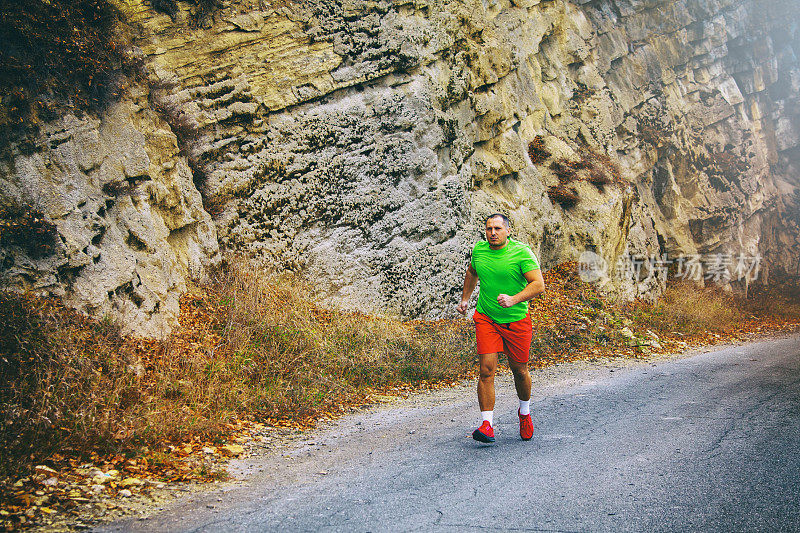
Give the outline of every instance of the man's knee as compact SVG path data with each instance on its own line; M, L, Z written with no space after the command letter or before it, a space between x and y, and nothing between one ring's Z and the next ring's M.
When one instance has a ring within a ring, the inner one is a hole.
M487 366L481 365L479 373L480 380L488 380L493 379L496 372L496 368L492 366Z
M486 357L482 357L481 360L479 372L479 376L481 380L488 380L493 379L496 372L497 362L495 356L494 360L490 355Z
M519 375L523 376L529 373L528 366L528 362L516 362L509 359L509 366L512 372L515 376Z

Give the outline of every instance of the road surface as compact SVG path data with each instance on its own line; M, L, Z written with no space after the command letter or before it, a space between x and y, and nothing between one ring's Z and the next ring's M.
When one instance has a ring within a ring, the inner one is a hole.
M529 443L519 440L515 398L509 374L499 378L495 416L496 444L484 446L468 437L479 421L473 384L413 396L339 420L279 454L248 458L232 465L240 480L144 519L132 519L105 526L102 531L679 531L800 531L800 335L638 363L615 360L564 365L534 373L534 437Z

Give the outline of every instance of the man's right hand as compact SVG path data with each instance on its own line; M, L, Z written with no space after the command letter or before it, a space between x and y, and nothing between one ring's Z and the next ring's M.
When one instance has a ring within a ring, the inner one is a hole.
M461 301L457 307L457 310L460 314L465 315L468 308L468 304L469 304L468 300L466 301Z

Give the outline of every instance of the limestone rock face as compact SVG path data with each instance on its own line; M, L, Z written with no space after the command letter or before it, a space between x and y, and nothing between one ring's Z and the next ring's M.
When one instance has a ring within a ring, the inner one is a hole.
M227 0L198 27L188 2L171 17L155 11L146 0L117 0L145 62L149 99L130 97L95 122L70 118L49 126L33 154L16 154L3 171L3 199L25 194L45 198L49 187L72 199L46 211L61 232L81 233L51 257L34 261L13 250L14 266L3 271L4 283L58 288L71 303L96 314L118 306L135 329L142 321L167 324L184 279L215 260L218 248L259 258L271 269L298 271L317 287L323 301L361 310L430 318L453 315L470 246L481 236L483 217L498 210L511 216L515 237L531 245L545 268L592 250L611 266L606 289L626 297L657 297L664 284L655 271L635 275L615 267L625 256L668 258L684 254L723 259L763 256L761 281L772 269L796 274L800 249L798 174L800 151L800 5L790 0L532 0L390 1L310 0L306 2ZM131 189L100 214L102 184L116 180L131 182ZM42 162L59 130L68 137L52 170ZM136 292L139 305L124 303L129 280ZM104 227L102 246L94 242L93 224ZM114 269L95 266L114 257ZM200 192L215 223L201 207ZM64 275L80 268L68 283Z
M125 331L139 335L159 337L169 332L177 317L179 297L191 276L199 277L219 257L215 228L203 206L185 159L179 156L174 133L156 114L129 98L110 107L101 119L68 115L59 121L46 125L31 143L10 145L11 157L4 161L0 176L0 192L5 210L18 211L33 208L55 232L46 253L38 253L24 242L15 242L0 249L3 286L61 296L67 303L93 316L121 320Z

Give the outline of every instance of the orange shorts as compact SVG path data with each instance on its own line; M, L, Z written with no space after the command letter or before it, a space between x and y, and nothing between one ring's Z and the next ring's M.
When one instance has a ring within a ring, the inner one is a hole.
M486 315L476 311L472 317L475 323L478 355L504 352L513 362L524 363L528 362L532 337L532 322L529 314L519 321L499 325Z

